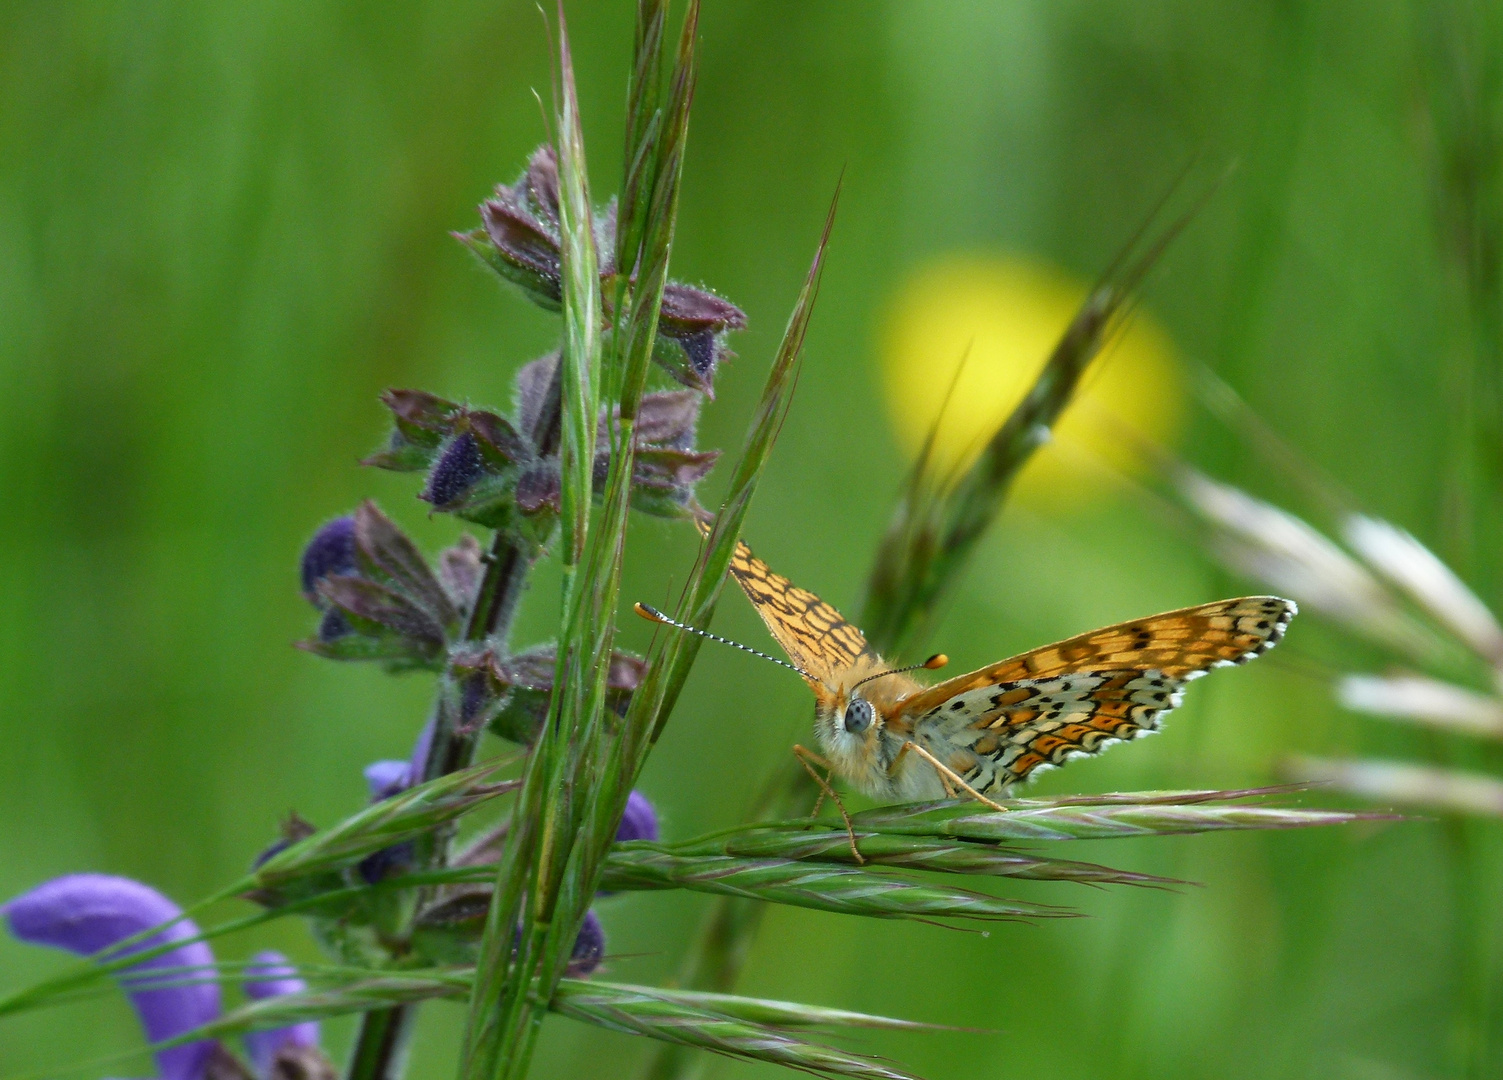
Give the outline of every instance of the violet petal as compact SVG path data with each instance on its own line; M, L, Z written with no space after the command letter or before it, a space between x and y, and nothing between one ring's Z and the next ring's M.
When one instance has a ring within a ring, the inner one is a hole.
M308 986L281 954L274 951L266 951L256 955L245 971L244 991L248 997L257 1000L304 992ZM318 1022L308 1021L285 1027L247 1033L243 1038L247 1053L258 1076L267 1078L277 1052L286 1046L315 1047L319 1045L320 1031Z
M381 760L368 765L363 772L369 788L371 802L379 802L400 793L410 786L412 762L404 760Z
M659 840L659 828L656 813L648 799L637 790L631 790L615 839L622 842L638 840L655 841Z
M356 567L355 524L353 517L347 515L336 518L322 526L310 540L304 550L301 561L301 581L303 594L311 601L317 603L317 581L331 575L353 573Z
M152 888L130 879L98 874L75 874L47 882L1 907L13 935L22 941L64 949L81 956L91 956L123 940L182 915L180 907ZM205 981L152 989L133 989L155 969L202 969L207 980L215 976L213 952L205 942L193 942L141 962L118 975L119 981L130 997L149 1042L156 1043L176 1037L220 1017L220 990L217 982ZM155 1056L160 1080L201 1080L216 1044L212 1039L159 1051ZM191 920L184 919L142 942L127 947L126 954L159 944L198 937L200 930ZM162 978L182 982L186 973L177 970Z

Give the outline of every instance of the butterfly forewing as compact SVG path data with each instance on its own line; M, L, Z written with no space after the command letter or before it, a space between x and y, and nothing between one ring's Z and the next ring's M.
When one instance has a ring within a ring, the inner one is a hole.
M1214 667L1245 662L1276 644L1296 609L1292 603L1275 597L1248 597L1193 607L1107 627L1017 656L947 681L902 701L890 722L907 730L980 792L1021 780L1040 767L1060 765L1071 756L1097 754L1111 743L1156 730L1162 714L1178 705L1183 684Z
M795 586L786 578L771 571L767 564L754 556L746 544L738 542L731 564L731 571L772 634L795 665L819 682L832 685L862 658L871 654L864 636L833 607L808 590Z

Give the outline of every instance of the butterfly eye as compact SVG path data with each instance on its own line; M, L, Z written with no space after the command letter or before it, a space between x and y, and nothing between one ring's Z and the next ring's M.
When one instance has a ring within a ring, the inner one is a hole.
M844 715L844 726L847 732L854 734L859 734L865 731L872 723L874 714L872 705L867 701L861 698L853 698L849 703Z

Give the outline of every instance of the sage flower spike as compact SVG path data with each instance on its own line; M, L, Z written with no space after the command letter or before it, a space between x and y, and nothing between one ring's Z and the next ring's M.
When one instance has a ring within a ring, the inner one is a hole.
M132 879L98 874L75 874L54 879L10 901L0 909L13 935L24 942L60 948L81 956L95 956L124 940L182 915L179 907L157 891ZM119 975L119 983L129 996L149 1042L158 1043L189 1032L219 1017L221 1000L212 951L206 942L193 942L141 962ZM208 1067L219 1048L214 1040L206 1040L159 1051L155 1056L159 1080L205 1080ZM200 929L185 918L152 937L127 947L126 953L169 942L196 938ZM158 981L174 983L151 988L151 971L169 969ZM194 970L203 972L202 981L191 979Z

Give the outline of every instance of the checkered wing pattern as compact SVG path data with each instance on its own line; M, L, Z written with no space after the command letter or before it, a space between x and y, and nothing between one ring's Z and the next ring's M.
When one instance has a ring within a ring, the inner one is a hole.
M771 571L767 564L754 556L746 544L738 542L731 564L731 571L773 636L786 652L791 662L819 682L833 685L863 657L873 656L862 633L843 618L837 610L810 591L793 585L788 579Z
M1097 754L1111 744L1157 730L1162 714L1179 704L1183 684L1215 667L1246 662L1275 646L1296 610L1294 603L1274 597L1247 597L1198 606L1103 628L1011 658L929 688L901 702L892 720L982 793L1026 778L1038 769L1057 766L1076 756Z

